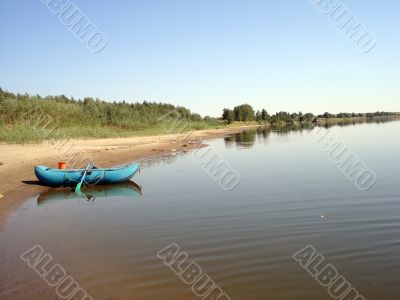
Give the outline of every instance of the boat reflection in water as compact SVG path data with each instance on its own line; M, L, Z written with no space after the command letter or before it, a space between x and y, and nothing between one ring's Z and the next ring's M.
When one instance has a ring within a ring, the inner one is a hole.
M73 189L63 187L50 190L40 194L37 198L37 204L42 205L62 200L77 199L82 198L89 202L93 202L95 199L111 197L126 197L130 198L139 196L142 194L142 190L140 186L132 181L128 182L114 185L90 186L84 187L80 193L78 194L73 191Z

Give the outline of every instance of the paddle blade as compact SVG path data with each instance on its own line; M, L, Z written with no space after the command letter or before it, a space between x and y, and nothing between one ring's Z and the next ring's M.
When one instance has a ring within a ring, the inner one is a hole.
M80 182L79 182L76 187L75 190L76 193L79 193L80 192L82 183Z

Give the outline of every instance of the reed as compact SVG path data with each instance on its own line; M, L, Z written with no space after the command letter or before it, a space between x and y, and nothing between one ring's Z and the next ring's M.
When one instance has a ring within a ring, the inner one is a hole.
M224 123L215 118L208 117L202 118L199 114L193 113L187 108L164 103L146 102L141 103L109 102L91 98L86 98L82 100L67 97L63 95L42 97L38 95L18 94L11 93L0 89L0 141L11 143L38 142L48 139L73 138L93 138L124 137L146 135L154 135L172 133L182 133L187 131L223 127ZM174 126L178 122L183 126Z

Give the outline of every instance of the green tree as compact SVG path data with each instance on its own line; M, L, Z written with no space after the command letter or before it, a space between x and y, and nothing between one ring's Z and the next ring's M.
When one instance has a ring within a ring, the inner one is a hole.
M299 115L296 113L292 113L290 116L292 120L297 121L299 119Z
M234 117L236 121L251 121L255 119L254 111L252 107L248 104L244 104L234 107Z
M223 110L222 119L226 121L227 121L228 124L231 124L234 120L234 112L231 110L227 108L224 108Z
M314 119L314 115L311 113L306 113L304 116L304 120L307 121L312 121Z
M270 120L270 116L269 115L265 109L262 109L261 114L261 119L265 121L269 121Z
M261 121L261 113L258 109L255 115L255 119L257 122Z

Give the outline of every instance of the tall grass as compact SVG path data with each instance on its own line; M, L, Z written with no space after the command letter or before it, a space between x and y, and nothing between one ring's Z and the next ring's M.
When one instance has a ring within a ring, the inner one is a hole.
M14 94L0 89L0 141L12 143L20 143L34 141L38 142L47 139L72 138L94 138L123 137L143 135L152 135L172 133L226 126L215 118L206 117L202 118L199 114L193 113L188 109L170 104L147 102L140 103L110 102L102 101L98 99L88 98L77 100L63 96L52 96L42 97L38 95L33 96L29 95Z

